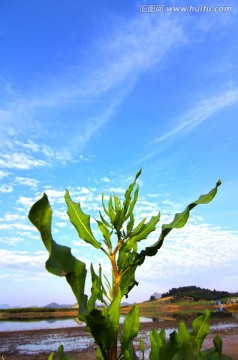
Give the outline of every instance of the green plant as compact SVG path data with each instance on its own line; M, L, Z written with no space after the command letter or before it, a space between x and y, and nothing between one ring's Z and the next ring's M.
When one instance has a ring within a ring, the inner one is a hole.
M207 194L200 196L198 200L192 203L181 213L177 213L171 223L162 225L161 233L157 241L151 246L145 247L142 251L138 251L138 243L144 240L155 230L160 218L160 213L152 217L147 223L145 218L136 226L133 211L138 198L139 188L137 184L137 180L141 173L141 169L125 192L124 201L115 194L111 195L106 206L104 199L104 194L102 194L102 205L103 213L99 211L98 227L102 235L102 240L98 241L94 236L90 223L90 216L84 213L80 205L72 200L68 191L66 190L65 198L69 219L77 231L80 238L105 254L110 261L112 272L112 280L107 279L103 274L100 266L97 274L92 264L90 268L92 285L90 298L85 293L85 284L87 272L85 263L74 257L69 247L59 245L53 240L51 232L52 210L46 194L31 207L29 214L29 218L39 231L43 242L49 253L49 257L46 263L46 269L53 274L59 276L65 276L77 300L79 309L78 318L86 323L87 329L94 338L98 346L97 359L111 360L122 359L137 359L133 345L133 339L137 336L139 329L139 314L136 305L126 316L123 328L119 328L120 310L120 304L123 296L127 296L134 286L138 284L135 278L135 273L138 266L142 265L147 256L154 256L161 247L166 236L175 228L181 228L186 224L191 210L197 205L209 203L214 197L221 182L220 179L214 188ZM151 336L152 346L150 359L159 359L156 354L159 350L159 345L163 336L152 332ZM67 359L62 347L60 347L60 359ZM103 308L97 308L96 300L103 304ZM120 338L120 350L117 344ZM141 348L143 353L143 345L141 341ZM53 353L50 358L53 359Z

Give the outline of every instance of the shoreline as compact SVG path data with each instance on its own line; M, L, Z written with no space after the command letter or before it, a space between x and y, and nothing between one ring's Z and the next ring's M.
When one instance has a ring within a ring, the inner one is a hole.
M72 360L94 360L96 357L96 346L90 335L86 331L85 327L76 327L71 328L60 328L56 329L34 330L4 332L0 332L0 357L3 353L5 360L33 360L37 358L37 360L47 360L51 352L54 351L57 355L57 348L61 343L63 338L65 342L70 341L75 344L75 348L71 351L67 351L67 346L64 346L66 354L72 358ZM202 348L207 349L213 347L213 340L216 335L222 336L223 344L223 353L228 356L232 357L233 360L238 360L238 327L222 329L211 329L210 333L205 340ZM178 326L178 321L165 321L162 323L141 323L139 337L142 335L146 336L151 329L159 328L170 329ZM37 344L42 344L42 345L37 353L31 353L24 351L24 347L31 344L33 348ZM51 339L57 339L57 337L60 339L58 343L53 346L49 349L44 350L44 345ZM82 349L76 348L80 341L81 348L84 343L86 349ZM211 325L215 323L212 320ZM187 323L188 327L191 324Z

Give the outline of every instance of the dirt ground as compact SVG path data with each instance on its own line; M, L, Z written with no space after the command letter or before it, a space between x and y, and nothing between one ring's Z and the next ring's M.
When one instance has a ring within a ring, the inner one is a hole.
M75 344L75 350L70 352L66 350L68 355L74 360L96 360L95 350L96 352L96 347L92 341L90 343L90 337L83 327L78 328L70 328L62 329L21 331L11 332L0 332L0 356L3 355L5 360L47 360L50 352L42 350L36 355L24 353L24 350L19 351L18 345L21 344L24 348L24 344L32 344L33 348L35 343L39 343L39 341L43 344L50 339L64 338L66 341L69 340ZM203 349L211 348L213 344L213 338L217 335L221 335L223 342L223 353L229 356L234 360L238 360L238 328L237 327L226 330L211 331L211 332L204 342ZM156 323L141 323L140 333L145 334L149 330L156 328ZM86 341L88 340L87 349L81 351L77 350L77 344L81 341ZM163 324L163 328L170 328L177 325L177 323L165 322ZM55 359L59 359L57 355Z

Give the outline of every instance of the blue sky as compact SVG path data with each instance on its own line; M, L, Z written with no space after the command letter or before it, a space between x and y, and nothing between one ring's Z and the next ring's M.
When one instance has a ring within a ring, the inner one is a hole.
M195 208L186 227L168 236L163 247L155 258L150 258L137 272L138 287L132 291L129 301L147 300L155 291L164 292L173 287L193 285L220 290L237 291L238 265L238 230L237 226L238 180L238 124L237 120L238 102L238 20L237 4L233 1L207 1L206 6L230 6L232 11L169 11L165 6L202 5L197 1L185 2L157 2L165 7L163 12L140 12L141 6L150 2L121 1L85 2L59 0L34 2L30 1L0 1L0 230L0 304L21 305L44 305L50 302L75 303L74 298L64 279L48 274L43 267L47 256L39 235L28 220L28 212L32 204L46 191L53 209L53 235L56 242L72 247L72 253L88 265L102 263L107 275L109 267L101 253L92 250L81 241L68 221L63 196L68 188L73 199L80 202L84 211L96 218L101 206L101 193L109 194L112 190L121 196L141 166L143 170L140 180L140 195L136 210L137 221L161 211L161 224L172 220L175 212L181 211L201 194L209 191L220 178L223 183L213 203ZM152 244L159 236L159 228L145 243ZM95 236L100 236L93 224Z

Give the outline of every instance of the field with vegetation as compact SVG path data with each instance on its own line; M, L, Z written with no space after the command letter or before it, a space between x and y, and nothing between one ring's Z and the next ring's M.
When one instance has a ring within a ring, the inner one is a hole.
M208 310L212 311L217 307L209 301L205 300L201 300L197 302L193 302L184 300L180 300L175 302L173 297L168 297L152 301L148 301L141 303L137 304L139 310L140 316L151 318L160 318L166 320L174 320L180 318L187 318L189 317L194 318L197 314L201 314L204 310L208 309ZM132 305L121 308L121 313L125 314L130 311Z
M0 309L0 320L5 320L9 319L10 320L31 319L37 319L42 318L40 319L59 318L68 318L72 317L73 318L77 317L78 313L78 310L74 308L70 309L71 308L56 308L34 307L28 307L26 308L18 308Z

